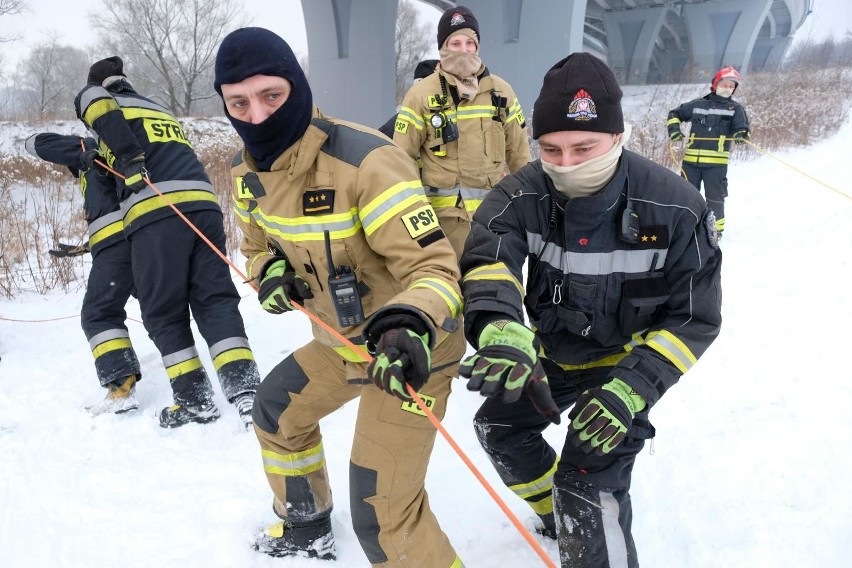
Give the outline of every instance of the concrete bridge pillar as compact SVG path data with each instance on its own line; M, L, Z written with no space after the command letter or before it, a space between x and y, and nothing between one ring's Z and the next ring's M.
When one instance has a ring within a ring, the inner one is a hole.
M664 6L604 13L603 19L608 41L608 62L621 84L646 84L654 49L660 30L664 23L668 9Z

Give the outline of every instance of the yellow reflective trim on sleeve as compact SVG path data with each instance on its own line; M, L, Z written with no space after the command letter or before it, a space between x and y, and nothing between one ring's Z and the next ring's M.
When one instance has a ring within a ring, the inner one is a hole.
M416 239L439 226L437 217L431 205L427 204L411 212L404 214L401 219L411 238Z
M316 446L305 451L286 454L282 454L268 450L261 450L264 466L264 470L268 473L286 476L304 476L320 470L324 467L326 462L322 442Z
M462 283L470 281L501 281L508 282L515 286L521 296L525 296L525 291L521 282L516 279L503 262L493 263L475 268L465 273L462 279Z
M170 366L166 368L167 375L172 381L182 375L187 374L195 370L202 368L202 364L199 357L196 356L180 363Z
M670 332L666 330L662 330L649 333L646 339L646 345L661 354L683 373L685 373L696 363L697 359L688 347L680 339Z
M124 221L125 227L145 214L164 207L169 207L169 203L167 203L157 195L153 198L147 199L134 205L125 215ZM166 198L172 205L196 201L204 201L213 202L218 204L218 200L216 196L207 191L200 190L194 191L184 191L172 192L165 194Z
M115 100L111 98L103 98L95 101L88 106L84 112L83 120L87 125L91 126L95 120L111 111L117 110L121 110L119 106Z
M401 216L403 211L419 203L429 203L424 193L420 192L414 193L403 199L396 202L380 215L373 218L368 224L364 225L365 234L369 236L391 219L396 218ZM362 220L366 219L377 207L385 204L393 199L395 193L400 193L411 188L422 188L419 180L414 182L404 182L396 185L383 193L367 205L362 211Z
M129 338L119 338L117 339L113 339L100 344L94 349L92 351L93 357L96 359L107 353L118 350L133 348Z
M339 346L332 349L342 358L349 362L358 363L364 363L369 361L365 358L352 348L347 346Z
M451 317L456 317L461 310L463 303L461 296L446 282L436 278L423 278L417 280L411 285L410 289L421 288L426 288L435 292L442 298L450 309Z
M422 130L425 126L425 122L419 118L418 114L413 109L402 106L398 112L397 117L397 121L402 120L407 122L413 125L418 130Z
M175 117L167 113L150 109L138 107L121 107L121 110L124 117L129 120L134 119L150 119L175 122L176 121Z
M668 120L666 124L669 126L675 124L680 124L681 122L681 120L680 119L675 117Z
M250 349L242 348L238 348L225 351L213 359L214 368L218 371L223 366L229 363L246 360L250 361L254 361L253 353Z

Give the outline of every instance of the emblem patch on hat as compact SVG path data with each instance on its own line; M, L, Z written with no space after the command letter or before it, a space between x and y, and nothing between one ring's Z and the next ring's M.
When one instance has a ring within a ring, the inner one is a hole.
M452 17L450 23L451 26L456 26L465 22L464 18L459 12L455 12Z
M568 108L568 112L565 116L581 121L588 121L598 117L595 103L589 94L584 89L580 89L574 97Z

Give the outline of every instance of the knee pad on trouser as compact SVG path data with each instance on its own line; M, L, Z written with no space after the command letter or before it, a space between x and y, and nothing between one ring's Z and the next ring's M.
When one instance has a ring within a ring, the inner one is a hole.
M632 512L628 490L620 489L612 491L576 481L554 486L554 500L559 552L562 566L570 566L578 568L638 568L638 560L631 532Z

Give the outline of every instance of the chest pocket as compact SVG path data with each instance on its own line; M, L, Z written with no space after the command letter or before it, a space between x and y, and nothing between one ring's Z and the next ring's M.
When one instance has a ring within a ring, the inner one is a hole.
M542 281L537 296L528 295L524 301L526 307L535 326L544 333L567 331L583 337L588 337L595 324L595 306L598 284L578 282L565 275L550 271Z
M671 297L671 291L663 275L643 275L639 277L631 277L623 283L622 294L619 311L619 317L621 330L624 334L631 335L650 326L659 312L661 307Z
M490 157L492 162L497 163L502 163L506 161L506 146L505 137L503 129L503 123L490 119L481 119L485 140L485 154Z

